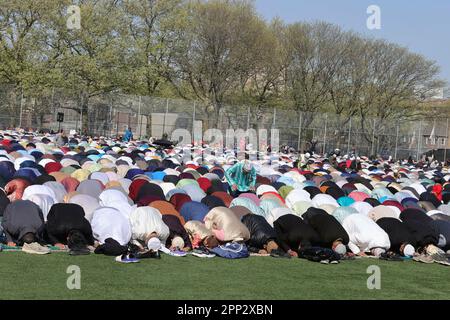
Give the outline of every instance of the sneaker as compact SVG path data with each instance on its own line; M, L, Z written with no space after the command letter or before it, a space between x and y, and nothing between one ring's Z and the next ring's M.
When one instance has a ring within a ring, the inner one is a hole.
M424 255L423 254L413 257L414 262L415 261L424 263L429 264L434 263L434 259L430 256L428 255Z
M132 255L131 254L127 255L128 254L124 254L120 256L117 256L115 259L115 261L123 263L138 263L140 260L136 258Z
M435 262L442 265L450 266L450 260L448 259L446 260L442 260L438 261L436 260L433 262Z
M276 258L286 258L290 259L292 257L289 254L284 252L284 251L277 249L271 251L270 256Z
M89 255L91 252L87 247L86 248L82 248L70 249L69 254L70 255L74 256L83 255Z
M321 260L320 263L323 264L330 264L330 262L327 258L326 260Z
M42 255L51 253L50 252L50 249L46 247L42 246L38 243L36 242L34 242L29 244L25 243L22 248L22 251L27 253L34 254Z
M163 251L162 252L171 256L179 257L183 257L187 255L187 253L181 250L175 249L177 250L170 250L164 246L160 248L159 251Z
M430 256L433 258L434 262L438 262L436 263L443 262L448 262L448 257L447 259L446 255L441 254L437 253L438 254L434 254Z
M197 257L204 258L211 258L215 257L215 254L209 252L205 250L198 249L194 249L191 254Z
M136 254L136 258L139 259L161 259L161 255L160 255L159 251L148 250L144 252L140 252Z
M187 253L181 250L173 250L172 252L171 250L169 254L176 257L184 257L188 254Z
M379 259L389 261L403 261L402 257L399 255L393 252L385 252L387 253L382 253L379 258Z
M332 260L331 259L330 264L338 264L341 262L338 260Z

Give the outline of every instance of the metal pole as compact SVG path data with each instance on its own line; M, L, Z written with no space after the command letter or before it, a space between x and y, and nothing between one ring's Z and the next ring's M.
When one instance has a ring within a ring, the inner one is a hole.
M81 107L80 118L80 134L83 134L83 107Z
M374 155L374 151L375 137L375 133L376 119L373 119L373 126L372 137L371 152L371 156Z
M299 154L301 151L301 141L302 125L302 112L300 112L299 117L299 123L298 140L298 147L297 147Z
M110 99L110 103L109 116L109 135L111 139L113 126L112 117L112 99Z
M57 113L55 108L54 99L54 87L52 87L52 96L51 100L53 112L55 117L57 117Z
M195 127L196 111L196 103L194 100L193 106L193 110L192 127L192 144L195 145L195 137L196 139L195 134L196 132Z
M392 160L396 161L397 159L397 153L398 143L399 129L399 125L397 125L396 136L395 144L395 148L394 159Z
M447 151L448 139L449 123L449 118L447 118L446 133L445 149L444 156L444 166L447 160Z
M141 139L141 114L140 116L141 110L141 96L139 96L138 111L138 118L139 134L139 139Z
M348 139L347 146L347 155L349 155L350 149L351 132L352 122L352 118L350 118L349 125Z
M116 137L118 137L119 125L120 112L118 112L120 111L116 112L117 123L116 130Z
M19 128L23 127L22 126L22 119L23 103L23 86L21 89L21 96L20 109L19 124Z
M275 128L276 124L276 109L274 106L274 110L273 121L272 128Z
M247 111L247 129L246 127L247 131L249 129L250 121L250 106L248 106Z
M325 155L326 147L326 142L327 128L328 114L326 114L325 124L324 131L323 148L322 156L323 155Z
M168 113L169 101L169 99L166 99L166 110L164 115L163 130L163 136L165 133L166 121L166 117Z
M422 119L420 122L418 137L417 141L418 139L417 155L417 161L419 161L421 145L421 137L422 123Z

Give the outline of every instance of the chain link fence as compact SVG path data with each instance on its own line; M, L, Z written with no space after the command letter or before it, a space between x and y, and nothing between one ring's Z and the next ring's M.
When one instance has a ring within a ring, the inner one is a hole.
M307 113L294 110L267 107L223 106L217 116L202 102L129 95L114 93L92 96L87 101L80 96L68 96L61 90L52 89L36 98L24 95L21 90L3 85L0 89L0 125L1 129L20 127L36 130L54 130L63 129L67 132L71 130L97 136L117 137L122 135L127 127L131 128L135 138L146 139L152 137L159 138L166 134L171 138L180 139L179 129L185 129L184 143L199 143L208 136L206 130L217 127L225 138L227 129L254 130L258 138L268 136L268 143L259 141L257 146L265 148L270 144L271 133L277 128L280 146L286 145L302 151L313 150L318 153L328 153L338 149L345 153L352 152L361 155L380 155L386 157L420 159L424 154L433 150L436 157L441 160L447 160L449 122L448 118L410 120L406 119L384 119L352 117L330 113ZM58 112L64 113L64 122L57 122Z

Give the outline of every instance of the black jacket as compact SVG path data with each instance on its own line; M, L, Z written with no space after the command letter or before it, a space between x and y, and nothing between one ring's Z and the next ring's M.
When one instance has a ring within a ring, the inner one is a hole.
M424 247L430 244L437 245L439 238L439 234L432 228L430 224L433 220L422 211L418 209L406 209L400 214L400 218L407 227L412 234L417 245L420 248Z
M256 252L264 248L264 246L271 240L276 240L277 235L275 231L266 220L264 217L258 215L252 214L248 214L243 216L241 222L247 227L250 232L250 238L247 242L247 247L248 245L250 251Z
M298 251L300 245L303 247L307 247L315 245L319 243L319 236L316 231L299 217L295 215L291 214L287 214L277 219L274 223L274 227L277 237L279 246L286 251L290 250Z
M329 214L325 211L320 209L313 208L309 208L302 216L305 221L316 231L319 236L320 240L320 245L326 248L330 248L335 240L341 239L343 244L347 245L349 241L349 236L345 230L336 218Z
M387 218L381 218L375 222L388 234L390 240L391 246L391 250L395 252L399 253L400 247L404 244L411 244L412 246L416 246L416 241L414 235L410 231L405 223L403 223L397 219L393 218Z
M94 241L91 226L88 220L84 216L84 211L82 207L76 204L57 203L52 206L47 216L47 222L45 227L47 239L49 243L54 244L58 243L67 244L67 237L72 230L78 230L84 235L89 245L93 245Z
M450 222L445 221L441 220L433 220L430 224L431 228L442 238L445 239L445 244L441 247L446 251L450 249Z

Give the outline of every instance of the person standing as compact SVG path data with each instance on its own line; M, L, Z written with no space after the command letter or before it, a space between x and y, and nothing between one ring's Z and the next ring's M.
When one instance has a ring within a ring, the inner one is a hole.
M130 142L132 140L133 136L131 129L128 127L127 126L125 133L123 137L123 142Z

